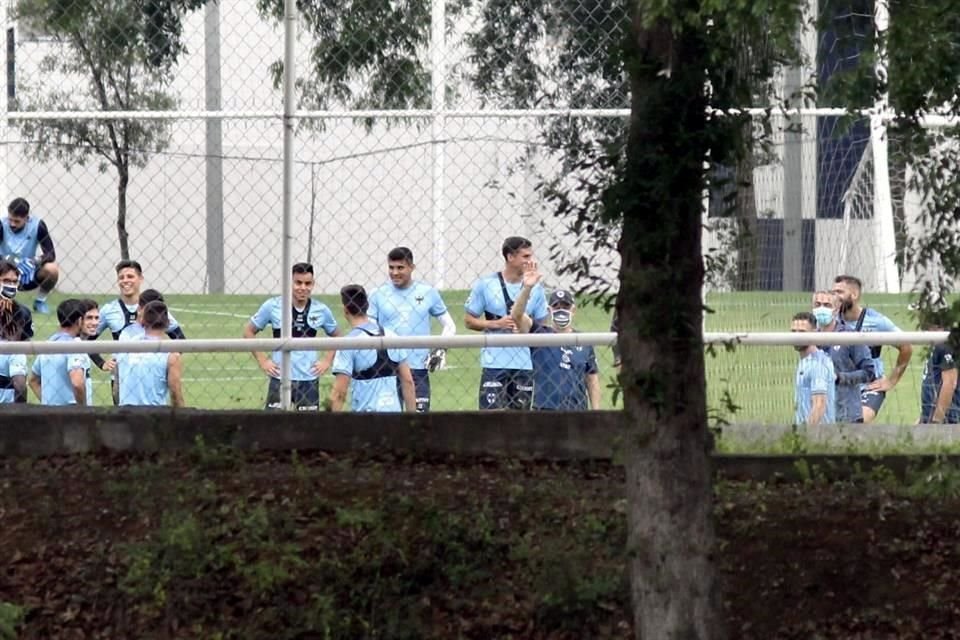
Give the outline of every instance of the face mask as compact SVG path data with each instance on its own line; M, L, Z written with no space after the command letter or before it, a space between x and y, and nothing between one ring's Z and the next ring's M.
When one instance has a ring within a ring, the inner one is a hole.
M10 299L14 299L18 290L16 285L3 284L0 288L0 295L4 298Z
M834 315L833 310L825 307L818 307L813 309L812 313L816 319L818 327L824 327L828 325L833 321Z
M572 314L570 310L564 309L556 309L552 311L552 317L554 325L559 329L563 329L570 325L572 320Z

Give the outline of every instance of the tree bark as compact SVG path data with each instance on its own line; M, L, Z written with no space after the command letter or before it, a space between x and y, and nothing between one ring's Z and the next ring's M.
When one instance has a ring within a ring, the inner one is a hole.
M632 602L637 637L652 640L723 638L712 556L714 542L706 412L701 290L704 274L701 252L701 212L709 138L705 110L706 28L655 23L647 26L642 19L647 0L633 0L632 51L628 51L632 106L625 173L611 200L622 214L620 293L617 302L623 363L621 378L624 393L625 447ZM680 0L671 8L678 16L699 11L699 0Z
M127 168L121 165L116 167L118 172L118 204L116 225L121 256L121 260L130 260L128 233L126 225L127 213L127 191L129 180L129 172Z

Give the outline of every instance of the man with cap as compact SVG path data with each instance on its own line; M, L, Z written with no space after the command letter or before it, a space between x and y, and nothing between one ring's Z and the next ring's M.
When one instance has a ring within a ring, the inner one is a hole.
M598 366L593 346L531 347L534 377L534 389L533 408L537 410L553 410L574 411L600 408L600 386ZM556 289L548 298L549 318L546 322L535 321L524 312L527 300L534 288L543 279L535 263L531 263L524 271L521 290L511 314L519 333L574 333L573 323L576 307L573 295L568 290Z

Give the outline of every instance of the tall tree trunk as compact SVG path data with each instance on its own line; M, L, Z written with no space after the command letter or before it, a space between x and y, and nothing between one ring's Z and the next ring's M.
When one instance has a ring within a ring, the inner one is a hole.
M129 169L124 165L117 166L118 176L118 204L116 225L117 229L120 250L121 260L130 260L128 233L126 225L127 215L127 190L129 182Z
M617 304L623 365L624 417L630 563L633 607L637 638L652 640L721 638L723 633L712 560L714 538L706 413L701 291L704 273L701 252L701 198L705 183L704 164L708 147L704 69L708 68L704 27L646 24L641 16L649 0L633 0L633 50L628 52L632 102L625 174L610 202L623 214L621 284ZM699 0L678 0L670 9L678 15L691 15L699 11Z

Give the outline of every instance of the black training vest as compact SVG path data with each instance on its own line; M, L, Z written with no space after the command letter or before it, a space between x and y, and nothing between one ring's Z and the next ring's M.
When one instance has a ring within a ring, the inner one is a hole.
M397 369L399 365L390 359L387 350L377 350L377 358L373 365L366 369L354 373L353 379L358 380L368 380L396 376ZM359 329L370 336L385 336L384 329L378 325L378 333L374 334L367 330L362 328Z
M118 298L119 307L124 317L124 323L120 330L112 332L113 339L118 341L123 329L135 323L139 305L131 313L121 298Z
M305 307L301 312L293 307L292 324L292 337L297 338L306 337L311 338L316 337L317 333L316 329L309 326L307 320L312 300L308 300ZM274 338L281 338L281 328L273 328L273 334Z

